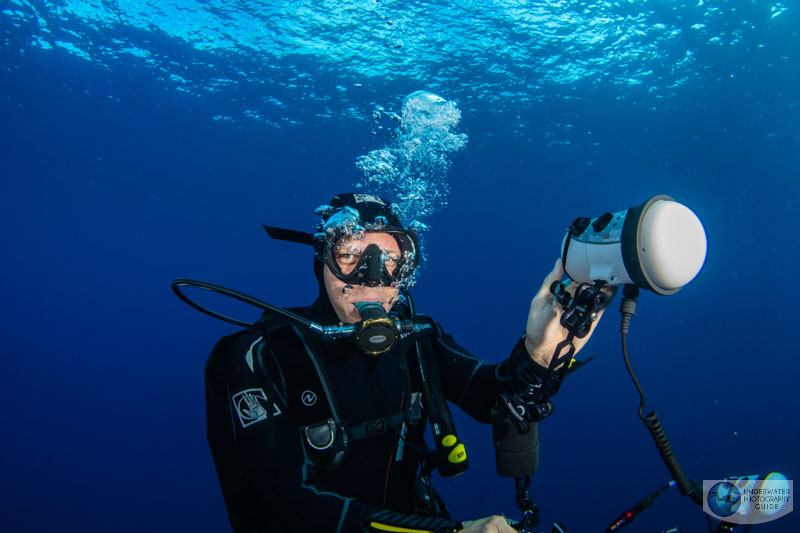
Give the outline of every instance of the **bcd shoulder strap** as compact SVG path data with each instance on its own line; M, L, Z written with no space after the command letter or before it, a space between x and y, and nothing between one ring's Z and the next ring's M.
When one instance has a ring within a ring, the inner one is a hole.
M264 365L264 357L272 357L278 366L285 380L286 390L286 400L293 417L299 426L305 426L331 417L338 423L342 422L324 367L319 359L307 334L284 319L274 316L270 316L254 325L264 338L265 349L258 351L257 356L260 360L260 365Z
M351 427L342 418L325 369L307 332L278 316L267 316L249 328L264 337L264 342L256 354L259 366L266 369L264 358L271 356L279 368L285 381L285 391L287 405L306 443L308 452L315 464L322 464L331 469L341 464L348 452L352 441L384 433L402 424L406 416L405 410Z

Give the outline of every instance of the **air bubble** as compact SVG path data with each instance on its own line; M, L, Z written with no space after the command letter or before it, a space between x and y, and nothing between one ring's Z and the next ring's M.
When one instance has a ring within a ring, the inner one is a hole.
M329 205L321 205L314 210L315 214L321 216L327 216L331 215L334 211L333 207Z
M429 230L429 226L417 220L413 220L412 222L408 224L408 229L416 233L421 233Z
M427 91L417 91L405 97L400 117L380 108L379 117L390 116L401 124L395 131L395 139L388 145L357 158L356 167L363 172L364 178L356 187L366 187L378 194L395 199L401 221L428 216L446 206L450 188L445 176L450 166L450 155L466 146L467 135L453 132L462 117L455 103Z

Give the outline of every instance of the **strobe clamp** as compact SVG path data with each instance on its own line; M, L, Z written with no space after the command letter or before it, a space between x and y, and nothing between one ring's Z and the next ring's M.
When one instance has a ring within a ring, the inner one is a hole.
M553 409L550 397L557 393L572 363L575 352L574 338L585 338L590 332L593 324L606 304L606 295L602 292L603 282L593 284L583 283L577 286L573 296L567 291L567 283L556 281L551 285L550 290L556 302L564 309L559 322L568 332L566 338L557 345L550 362L539 384L530 385L524 396L536 407L528 411L543 418L550 415ZM538 421L534 416L531 420Z
M561 324L575 337L582 338L588 335L591 330L592 324L597 318L599 311L605 307L606 301L606 296L601 290L605 282L598 281L594 284L584 283L578 285L573 296L567 290L567 284L559 281L551 283L550 290L556 300L562 307L564 311L560 320Z
M540 385L530 385L523 393L514 395L502 394L498 396L495 404L499 411L505 413L507 417L514 425L519 434L525 434L530 430L532 422L538 422L553 413L553 404L548 400L537 404L537 399L541 397L539 390Z
M567 284L556 280L551 286L550 290L555 300L564 309L560 318L560 323L568 332L567 337L556 346L555 350L544 376L540 387L535 391L539 396L533 400L537 403L545 403L557 392L572 363L575 352L574 339L586 337L590 332L593 324L606 304L606 296L601 290L604 284L601 280L594 284L584 283L577 286L572 296L567 290Z

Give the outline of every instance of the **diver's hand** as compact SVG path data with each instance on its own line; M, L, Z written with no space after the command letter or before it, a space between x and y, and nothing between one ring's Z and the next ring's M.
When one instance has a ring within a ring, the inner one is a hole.
M553 282L562 280L564 271L560 257L556 262L553 269L544 280L541 287L531 302L527 323L525 344L528 351L535 362L544 367L548 367L557 345L567 338L568 331L559 323L563 310L549 290ZM608 307L617 291L617 287L607 287L602 289L607 298L605 308L599 312L597 318L592 325L589 334L583 338L574 338L575 354L584 346L591 336L603 313ZM573 281L566 287L570 293L574 293L576 285Z
M511 527L503 516L495 515L490 517L484 518L479 520L463 522L464 527L459 533L517 533L517 531Z

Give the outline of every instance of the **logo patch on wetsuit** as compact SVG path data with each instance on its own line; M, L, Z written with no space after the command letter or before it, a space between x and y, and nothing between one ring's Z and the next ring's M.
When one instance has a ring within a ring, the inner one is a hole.
M312 406L316 403L317 399L316 395L313 391L307 390L302 393L301 398L302 403L306 406Z
M277 404L270 402L262 389L248 389L235 394L232 399L243 428L267 419L269 415L268 410L272 411L272 417L281 414L281 411Z

